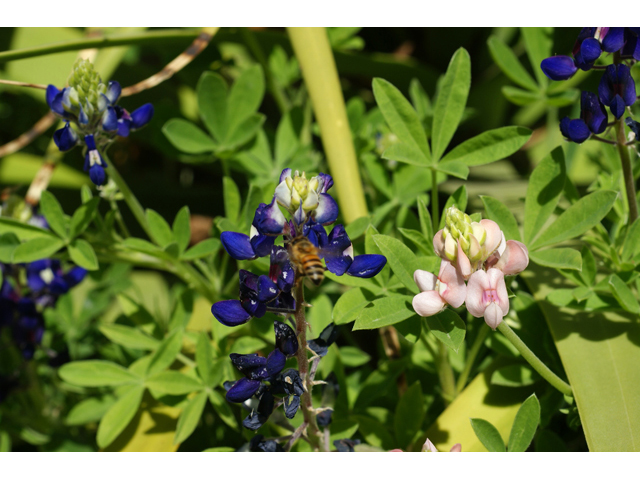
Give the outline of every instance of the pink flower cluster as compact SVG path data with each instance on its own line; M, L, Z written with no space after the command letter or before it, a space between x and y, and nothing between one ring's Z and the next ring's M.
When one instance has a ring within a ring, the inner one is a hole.
M442 260L438 276L418 269L414 273L414 279L421 292L413 298L413 309L420 315L425 317L439 313L449 305L457 309L465 302L468 310L474 317L483 317L488 325L495 330L509 310L509 301L504 276L518 274L527 267L529 260L526 245L514 240L505 241L504 235L497 224L490 220L471 222L468 216L453 207L455 212L448 212L446 227L435 234L433 241L434 250ZM449 224L449 218L454 218L456 223Z

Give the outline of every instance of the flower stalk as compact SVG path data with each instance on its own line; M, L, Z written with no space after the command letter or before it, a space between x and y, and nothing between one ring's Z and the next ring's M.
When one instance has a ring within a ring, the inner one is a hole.
M624 125L622 117L615 123L615 127L617 142L618 155L620 156L624 179L627 200L629 208L629 219L628 224L631 225L638 217L638 209L636 195L635 183L633 174L633 170L629 153L629 148L625 145L626 141Z

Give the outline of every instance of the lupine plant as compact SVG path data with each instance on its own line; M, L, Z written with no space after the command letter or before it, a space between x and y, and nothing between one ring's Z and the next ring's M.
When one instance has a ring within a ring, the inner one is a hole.
M471 29L467 33L438 31L438 55L416 50L412 62L404 59L416 39L431 45L429 29L404 32L414 37L392 56L371 55L372 45L396 41L358 28L208 29L51 29L14 30L3 37L0 121L2 125L0 223L0 450L83 451L339 452L606 451L638 450L640 442L638 399L640 222L637 218L637 137L638 28L630 27Z

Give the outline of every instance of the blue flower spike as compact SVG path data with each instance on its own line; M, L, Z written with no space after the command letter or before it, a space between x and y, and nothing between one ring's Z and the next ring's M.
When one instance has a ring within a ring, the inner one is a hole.
M608 66L604 74L601 79L598 89L598 93L602 103L610 108L612 114L618 119L623 115L625 108L634 104L636 100L635 82L631 76L629 67L623 64L614 64Z

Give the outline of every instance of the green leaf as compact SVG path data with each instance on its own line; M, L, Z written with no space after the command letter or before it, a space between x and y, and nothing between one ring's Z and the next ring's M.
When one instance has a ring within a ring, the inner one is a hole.
M434 252L432 246L432 241L426 239L422 232L417 230L402 228L398 228L398 230L402 235L406 239L410 241L423 253L430 256L434 256Z
M391 145L383 152L382 158L385 159L418 166L426 166L424 154L413 145L406 143L399 142Z
M225 215L227 219L234 223L238 222L241 206L241 200L239 191L237 186L231 177L225 176L223 179L223 192Z
M608 281L611 292L623 309L634 314L640 314L640 305L633 293L629 288L617 275L613 274Z
M417 78L413 78L410 83L409 90L409 94L413 105L420 119L423 120L432 114L432 107L428 96L424 90L420 82Z
M519 387L531 385L542 378L538 374L527 365L519 364L513 364L495 370L491 376L491 384L506 387Z
M182 343L182 330L176 330L163 341L153 355L149 363L147 370L147 377L151 376L169 367L173 362L181 349Z
M134 417L140 405L144 391L143 386L133 386L119 398L117 402L107 411L99 425L97 433L97 443L100 448L104 448L111 444L126 427Z
M532 251L529 254L531 260L540 265L552 268L563 269L581 270L582 266L582 257L579 252L571 248L554 248L546 250Z
M207 392L201 392L197 395L188 401L184 409L181 413L177 425L174 440L174 444L180 443L187 439L193 432L197 426L200 418L202 415L207 398Z
M96 422L100 420L108 410L115 402L115 398L109 395L107 396L97 398L93 397L85 399L74 405L67 415L64 421L64 424L70 426L84 425L88 423Z
M215 73L206 71L202 74L199 80L197 87L198 106L201 118L209 131L219 144L225 138L227 127L226 121L227 111L227 85L224 79L219 75Z
M480 440L487 450L491 452L506 452L504 442L497 429L492 424L485 420L476 418L470 419L472 427L479 440Z
M159 247L148 241L141 239L133 237L129 237L122 242L122 245L132 250L138 251L155 255L163 251Z
M555 244L577 237L589 230L599 223L602 218L609 212L617 196L617 192L606 190L600 190L583 197L561 214L531 245L532 250L538 249L544 246Z
M423 156L423 164L431 163L431 155L424 130L416 112L411 105L398 89L389 82L380 78L374 78L373 83L373 91L378 106L388 125L401 142L406 144L414 151L422 152Z
M0 235L7 233L14 233L21 241L39 238L56 239L56 236L49 231L41 228L29 225L13 219L0 217Z
M507 240L512 239L519 241L521 240L520 232L515 218L508 208L501 202L493 197L485 196L480 196L484 205L486 214L488 218L494 221L499 225Z
M469 166L484 165L505 158L519 150L529 139L532 133L530 129L514 126L509 127L504 127L486 131L462 143L446 154L441 163L456 161Z
M546 58L551 56L551 51L553 44L552 34L554 28L546 27L522 27L521 32L529 59L535 75L537 79L538 84L544 87L548 84L548 79L542 71L540 67L541 62Z
M534 170L530 176L525 203L524 238L525 242L528 246L542 230L548 219L555 209L565 185L566 173L565 159L562 148L558 147L543 159Z
M360 288L353 288L340 296L333 309L332 314L332 321L337 325L341 325L349 323L355 320L355 319L369 303L371 303L374 297L371 293L364 291Z
M202 389L202 385L195 379L177 371L171 370L163 371L149 377L145 381L145 386L150 389L154 390L156 392L171 395L181 395L190 393L194 391Z
M227 149L237 148L243 145L256 136L256 135L264 123L266 118L263 114L257 113L247 118L232 131L228 135L223 146Z
M212 387L213 374L212 376L213 357L211 345L208 335L203 332L199 334L196 346L196 352L195 354L198 373L205 386Z
M217 149L218 144L197 126L183 119L177 118L168 120L163 127L162 131L173 146L180 151L191 154L197 154L211 152Z
M70 228L70 237L74 238L84 232L94 218L100 199L99 197L90 199L78 208L74 213L71 219Z
M517 413L509 436L508 447L509 452L525 452L531 443L535 434L537 428L540 421L540 404L535 394L531 394L523 403Z
M20 240L13 232L8 232L0 235L0 262L5 263L11 263L12 256L15 249L20 244Z
M99 264L95 253L92 246L85 240L77 238L68 245L68 251L71 258L77 265L87 270L93 271L99 269Z
M175 241L172 229L163 217L152 209L146 209L146 216L152 238L154 242L163 248Z
M539 87L535 81L525 69L511 49L498 37L492 35L487 42L491 56L498 66L507 77L517 84L524 88L534 91L538 91Z
M394 423L395 433L399 446L404 447L408 447L417 433L421 430L426 410L420 382L416 380L406 391L400 399L396 407L394 418Z
M571 105L578 101L581 92L577 89L571 89L552 96L548 96L546 100L546 104L550 106L557 107L562 107Z
M446 163L440 162L434 167L437 171L466 180L469 174L469 167L461 162L455 161L451 161Z
M226 120L228 124L227 134L223 143L227 144L231 133L250 116L256 112L262 102L265 89L264 76L261 68L259 64L255 64L248 68L237 78L230 91L227 102L227 115Z
M384 235L374 235L373 240L386 258L390 267L394 273L402 283L406 287L415 294L419 293L419 290L413 279L413 275L417 267L416 266L417 261L414 253L400 241L392 237Z
M185 252L181 257L184 260L193 260L215 254L221 247L221 243L218 239L214 238L210 238L200 242Z
M189 244L191 235L190 224L190 212L188 206L185 206L180 209L175 218L172 227L173 237L175 240L181 253L185 251Z
M464 340L466 332L466 325L459 315L452 310L448 308L437 314L425 318L428 328L435 337L446 346L456 352L457 352Z
M501 90L506 99L518 106L526 106L531 105L541 100L540 93L535 93L531 92L515 87L506 85L508 86L503 86Z
M101 360L85 360L68 363L62 366L58 372L61 378L65 381L75 385L87 387L94 387L111 386L135 383L139 383L140 379L123 367L112 362Z
M380 328L401 322L416 314L412 308L411 303L412 297L408 296L393 295L395 296L384 297L374 301L372 306L361 311L360 315L356 319L352 330L364 330Z
M147 335L140 330L123 325L115 324L110 324L108 325L103 325L99 327L100 332L104 334L108 339L117 344L129 348L145 350L151 350L156 349L160 342L156 339Z
M428 196L426 199L418 197L418 211L421 230L426 239L432 239L434 235L431 216L429 211L427 208L427 204Z
M432 134L432 144L433 158L437 160L442 156L458 126L463 114L466 104L471 82L471 67L469 54L464 48L460 48L453 55L441 84L434 110Z
M221 394L214 390L209 390L208 395L210 402L222 420L230 427L234 429L238 429L238 424L236 419L227 401Z
M582 265L581 276L586 285L593 285L595 282L597 270L597 267L595 258L589 247L585 245L581 251Z
M622 249L622 253L621 257L623 261L628 261L635 256L640 249L640 219L636 219L627 232Z
M371 358L367 353L356 347L344 346L339 348L339 356L341 361L345 366L350 367L358 367L363 365L369 362Z
M67 238L68 234L67 223L61 206L55 197L49 191L43 191L41 196L40 207L51 229L63 238Z
M48 238L44 237L38 237L30 240L17 246L13 252L12 263L27 263L46 258L51 256L64 246L65 242L59 238L53 237Z

